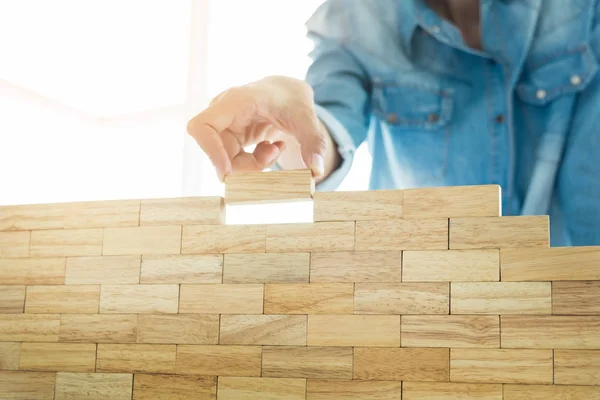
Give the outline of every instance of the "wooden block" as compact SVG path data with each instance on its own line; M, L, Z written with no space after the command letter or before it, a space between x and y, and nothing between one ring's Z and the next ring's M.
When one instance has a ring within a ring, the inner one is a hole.
M102 285L100 296L100 313L178 313L179 291L179 285L172 284L170 285Z
M566 247L526 249L501 249L501 267L502 281L550 281L587 280L600 280L600 246L592 247Z
M306 380L294 378L257 378L235 377L219 377L218 382L218 400L253 400L257 399L268 400L305 400L306 396Z
M174 373L176 362L176 345L160 344L98 344L96 370L98 372L111 372L134 373L142 372L149 373Z
M398 219L396 220L356 221L355 246L356 251L412 250L444 250L448 249L448 219L429 219L407 220Z
M515 248L522 248L549 247L549 216L504 216L500 217L456 218L450 218L450 234L449 249Z
M495 249L483 250L457 250L435 251L404 251L402 257L402 281L407 282L447 282L470 281L476 282L499 281L500 273L500 267L499 250Z
M564 281L560 282L552 282L552 313L560 315L600 315L600 281Z
M402 393L403 400L503 400L502 384L483 384L461 383L431 382L403 382Z
M307 400L401 400L401 382L387 381L370 381L348 380L339 380L307 379Z
M177 348L177 374L193 374L213 376L235 376L256 377L261 376L261 358L262 350L260 346L235 346L213 345L196 346L194 345L179 345Z
M136 284L140 283L140 256L104 256L100 257L67 257L66 268L65 284Z
M137 343L192 344L217 344L219 337L219 315L214 314L210 315L195 314L187 315L162 315L140 314L138 318L138 334Z
M413 188L404 190L404 218L445 218L468 217L501 217L501 188L497 185L473 185L471 186L458 186L423 188Z
M8 285L43 285L64 284L66 259L64 258L41 258L35 259L0 259L0 283Z
M205 255L143 255L142 260L140 283L147 284L168 284L191 283L222 283L223 261L223 255L217 254Z
M47 372L34 372L0 371L0 399L13 400L54 400L55 386L55 380L56 374Z
M29 256L34 257L54 257L77 256L100 256L102 253L103 229L65 229L58 230L32 231Z
M279 224L267 225L266 230L266 252L306 252L329 251L349 251L354 249L354 237L355 223L352 221L343 221L341 222L290 223L288 224Z
M308 283L309 279L309 275L310 253L258 253L254 254L224 254L223 277L223 283L235 283L239 284L248 283Z
M310 282L399 282L401 279L401 270L402 256L400 251L374 251L372 252L319 252L311 254L310 265Z
M183 376L147 374L134 374L134 385L133 400L215 400L217 390L216 381L216 377L181 375Z
M132 386L133 376L129 374L82 373L58 372L56 376L56 395L55 400L88 399L99 400L130 400L132 397Z
M29 253L30 237L30 231L20 231L16 232L0 232L0 258L7 258L28 257Z
M433 347L456 348L500 348L500 321L498 316L448 315L408 315L402 317L401 325L402 347Z
M106 343L136 343L137 331L138 316L135 314L91 314L87 315L81 314L64 314L60 316L60 326L58 340L62 342Z
M449 378L449 349L442 349L430 348L426 349L418 348L372 348L356 347L354 351L354 366L353 379L376 380L438 381L447 382Z
M83 228L100 228L114 226L137 226L139 221L140 207L140 200L126 200L122 201L108 201L65 203L24 205L0 207L0 230L37 230Z
M365 191L314 192L314 204L313 221L346 221L369 220L377 220L400 219L403 215L403 190L369 190Z
M355 283L354 300L354 314L449 314L449 283Z
M600 350L562 350L558 349L554 351L554 383L562 385L595 385L600 386Z
M263 314L263 293L264 289L263 285L257 284L181 284L180 297L179 313L220 314Z
M0 314L24 313L25 291L25 286L21 285L0 285Z
M106 228L104 231L104 241L102 249L102 255L129 255L152 254L180 254L181 250L182 230L182 226L152 226L121 228Z
M5 370L19 370L20 348L21 344L16 342L0 342L0 371Z
M263 350L262 376L266 377L285 378L311 378L334 379L351 379L353 366L352 357L353 351L351 347L312 347L290 346L265 346Z
M96 357L96 344L70 343L21 343L20 370L52 371L75 372L93 372L95 369Z
M501 316L501 344L503 348L573 349L600 349L600 316Z
M450 356L450 380L454 382L483 383L504 383L549 384L553 383L553 371L552 350L506 349L451 349Z
M59 329L60 316L49 314L45 315L33 314L0 314L0 341L31 342L57 342Z
M382 347L400 347L400 316L390 315L308 315L308 323L307 342L309 346L359 346Z
M89 314L98 313L100 294L100 285L62 285L60 286L28 286L26 295L25 312L34 314L38 313L53 314L65 313L78 314Z
M593 400L600 399L600 387L574 386L548 385L504 385L504 400Z
M451 282L451 314L551 314L552 310L551 282Z
M225 177L225 202L228 204L250 204L300 200L310 200L315 190L315 186L312 172L308 169L300 169L298 170L289 170L262 172L247 172L230 174Z
M224 224L225 218L224 202L222 197L211 196L209 197L193 197L175 198L145 199L141 200L141 204L140 225L180 225L189 224L212 225Z
M309 284L265 284L264 307L265 314L351 314L353 309L353 284L349 283L313 283Z
M183 225L182 254L204 254L227 253L264 253L266 246L266 227L262 225Z
M221 315L220 328L219 344L226 345L306 345L307 329L307 316L303 315Z

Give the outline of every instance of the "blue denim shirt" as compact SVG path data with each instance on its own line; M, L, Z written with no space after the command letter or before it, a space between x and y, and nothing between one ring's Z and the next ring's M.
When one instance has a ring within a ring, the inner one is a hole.
M314 42L311 65L306 78L313 88L318 114L333 136L343 160L341 167L318 186L318 190L334 190L347 174L357 147L366 140L374 163L369 181L371 189L400 189L412 187L493 184L501 185L503 215L550 215L551 245L600 245L600 76L597 72L600 53L600 1L593 0L481 0L482 52L467 47L456 27L440 17L421 0L327 0L307 22L308 35Z

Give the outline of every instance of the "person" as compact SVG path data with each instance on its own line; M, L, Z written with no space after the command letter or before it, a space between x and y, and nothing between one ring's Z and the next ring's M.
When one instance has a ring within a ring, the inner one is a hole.
M221 180L228 173L250 170L312 168L319 190L335 190L349 170L355 150L366 140L373 161L369 189L399 189L415 187L497 184L502 188L502 215L550 215L551 246L600 245L600 75L597 70L600 53L600 0L327 0L306 22L309 37L313 40L312 61L304 80L275 75L224 91L188 123L188 131L211 160ZM243 148L256 144L252 154Z

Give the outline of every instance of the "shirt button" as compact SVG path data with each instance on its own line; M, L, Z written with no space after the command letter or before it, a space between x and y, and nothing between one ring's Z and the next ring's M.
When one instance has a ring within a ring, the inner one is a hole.
M440 30L439 26L432 26L431 28L432 32L437 33L441 32L440 31Z
M394 124L398 122L398 118L396 114L395 113L391 113L387 115L387 119L386 117L388 123Z
M539 89L536 93L536 95L537 99L542 100L546 97L547 93L545 90L541 89Z
M437 114L433 113L432 113L428 115L428 121L431 123L435 123L439 121L439 116Z
M577 86L581 84L581 77L578 75L574 75L570 77L570 82L573 86Z
M499 124L502 124L504 122L505 118L503 114L499 114L495 117L495 121Z

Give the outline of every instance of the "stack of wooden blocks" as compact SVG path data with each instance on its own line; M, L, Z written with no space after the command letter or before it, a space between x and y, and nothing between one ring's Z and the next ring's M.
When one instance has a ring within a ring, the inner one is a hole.
M547 216L501 217L499 187L481 186L361 192L316 192L309 171L289 171L230 176L226 183L225 202L308 199L314 202L314 223L259 225L228 225L224 223L224 199L218 197L162 199L0 207L0 399L55 399L158 400L163 399L418 400L600 400L600 247L550 248Z

